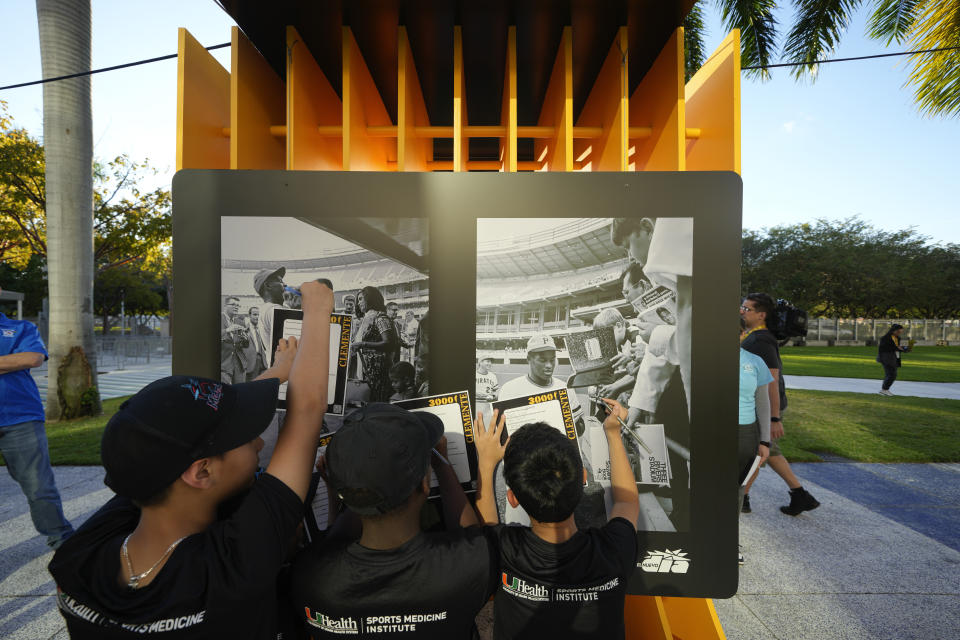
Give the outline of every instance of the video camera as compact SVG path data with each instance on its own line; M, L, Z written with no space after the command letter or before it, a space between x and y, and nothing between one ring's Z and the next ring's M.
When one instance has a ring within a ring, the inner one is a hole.
M808 317L808 313L794 306L785 299L777 299L774 314L777 320L776 325L770 329L778 341L796 337L806 337L807 333Z

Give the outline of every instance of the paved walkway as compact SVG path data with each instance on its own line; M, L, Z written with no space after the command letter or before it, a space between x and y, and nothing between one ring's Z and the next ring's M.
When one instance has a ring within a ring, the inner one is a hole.
M877 394L881 387L881 380L807 376L784 375L784 379L787 389L802 389ZM928 382L896 381L890 390L896 395L960 400L960 383L940 383Z
M101 396L104 400L123 396L132 395L151 382L171 374L172 356L154 356L149 364L144 362L126 365L122 370L107 366L98 373L98 380ZM41 397L45 403L48 381L47 371L45 367L30 371L38 386Z
M870 640L957 639L960 633L960 464L910 465L906 464L810 463L792 465L804 485L822 503L818 509L793 518L780 514L778 506L787 502L786 485L771 471L765 468L751 490L752 514L742 514L740 537L746 559L736 597L714 602L728 638L740 640L799 640L803 639Z
M738 595L714 602L726 634L731 640L922 640L958 638L960 617L960 464L888 465L849 463L794 464L794 470L822 506L792 519L777 508L788 501L784 483L770 470L763 470L750 493L754 511L739 518L746 564L741 569ZM51 554L32 528L24 498L6 473L0 473L0 637L10 640L66 640L67 634L54 602L55 587L46 570ZM101 467L59 467L55 469L67 515L77 526L112 495L102 484L103 471Z

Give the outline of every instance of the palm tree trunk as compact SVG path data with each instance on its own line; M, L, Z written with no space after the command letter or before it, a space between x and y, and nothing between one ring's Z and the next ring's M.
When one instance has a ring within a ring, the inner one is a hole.
M46 171L47 257L50 309L47 416L53 420L100 412L96 371L96 353L93 332L93 237L92 126L90 78L87 76L43 84L43 116ZM43 78L90 71L91 47L91 19L90 0L36 0Z

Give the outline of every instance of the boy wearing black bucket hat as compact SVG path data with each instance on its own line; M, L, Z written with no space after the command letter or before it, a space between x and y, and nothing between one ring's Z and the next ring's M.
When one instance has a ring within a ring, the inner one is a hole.
M58 587L58 604L72 638L128 638L162 632L165 638L277 638L275 581L282 562L290 551L302 513L326 402L326 383L328 371L329 317L333 307L333 293L324 284L308 283L302 286L304 316L301 342L281 340L275 366L255 381L233 385L187 376L173 376L153 382L124 403L105 428L100 452L106 472L105 483L117 493L56 553L49 567ZM288 414L267 470L254 482L261 434L270 422L276 407L278 385L289 373ZM222 513L229 502L236 502L229 514Z
M316 544L295 559L290 596L312 638L334 638L344 634L383 637L414 637L424 639L465 639L473 637L475 616L496 589L498 557L492 528L457 528L478 523L450 464L443 458L443 425L438 417L422 412L411 412L391 404L371 403L347 417L328 445L325 462L329 485L362 521L362 534L358 542ZM420 527L420 510L429 495L431 466L438 480L449 532L423 533Z

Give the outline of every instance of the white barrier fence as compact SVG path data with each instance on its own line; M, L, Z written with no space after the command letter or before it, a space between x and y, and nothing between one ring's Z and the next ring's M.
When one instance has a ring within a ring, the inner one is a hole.
M810 318L808 322L807 344L818 342L875 342L887 332L892 324L899 324L904 327L903 338L916 340L918 344L932 344L944 343L952 345L960 344L960 319L888 319L840 318Z

